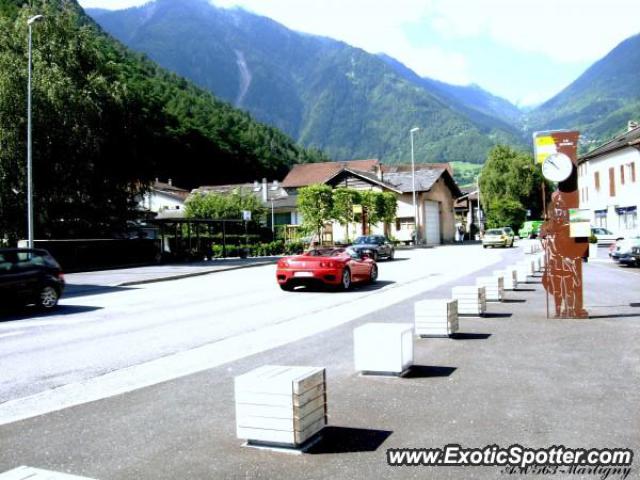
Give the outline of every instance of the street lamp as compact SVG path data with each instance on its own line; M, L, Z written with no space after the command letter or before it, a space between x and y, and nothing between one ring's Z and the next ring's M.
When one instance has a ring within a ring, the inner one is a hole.
M414 241L417 245L419 236L418 219L418 212L416 200L415 170L414 149L414 133L420 130L418 127L415 127L410 130L411 150L411 157L412 179L412 195L414 214L414 221L415 237Z
M31 17L27 20L28 30L28 94L27 103L28 113L27 138L27 190L28 212L28 248L34 248L34 232L33 199L32 158L32 107L31 103L32 89L32 26L35 22L40 21L44 18L43 15L36 15Z

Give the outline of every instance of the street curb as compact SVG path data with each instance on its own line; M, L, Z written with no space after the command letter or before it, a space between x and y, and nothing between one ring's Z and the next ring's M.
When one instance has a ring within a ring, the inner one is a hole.
M277 260L271 260L258 263L254 263L246 265L239 265L219 268L214 270L201 271L181 274L164 277L142 280L130 281L119 283L113 286L121 287L119 286L130 286L147 284L175 280L206 275L220 272L244 269L268 265L277 263Z

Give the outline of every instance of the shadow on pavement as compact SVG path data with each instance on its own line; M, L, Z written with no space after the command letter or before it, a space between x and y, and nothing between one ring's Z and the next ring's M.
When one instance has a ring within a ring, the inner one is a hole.
M630 303L629 306L634 307L640 307L640 303Z
M524 303L527 301L524 299L504 299L503 298L502 303Z
M393 281L377 281L373 284L354 284L350 290L346 291L342 290L326 285L320 283L297 287L294 291L299 293L304 292L320 292L345 293L363 291L373 291L381 289L388 285L397 283Z
M489 338L493 334L483 333L454 333L450 338L457 340L485 340Z
M513 313L486 313L482 315L482 318L508 318L512 317Z
M538 290L534 289L522 288L518 288L513 291L520 292L534 292Z
M333 454L340 453L371 452L376 451L386 440L393 432L384 430L366 429L345 427L327 426L321 432L321 440L306 451L309 454Z
M130 287L108 286L84 284L67 284L62 298L72 298L81 296L85 296L103 294L135 289L136 288Z
M640 314L613 314L609 315L589 315L588 319L598 319L617 318L638 317L640 317Z
M52 316L63 316L72 315L89 312L102 309L103 307L72 305L60 305L52 311L41 311L34 307L17 307L12 309L0 310L0 322L18 320L44 318Z
M456 367L434 366L412 365L407 373L402 378L428 378L447 377L451 375L456 369Z

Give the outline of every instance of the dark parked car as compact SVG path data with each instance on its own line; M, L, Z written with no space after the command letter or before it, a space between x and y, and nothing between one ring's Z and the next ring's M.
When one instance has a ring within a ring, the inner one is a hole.
M16 305L23 305L34 304L45 310L51 309L56 306L65 286L64 277L60 265L46 250L34 249L24 249L2 248L0 252L0 296L3 300L1 307L11 304Z
M353 243L352 248L361 254L365 253L375 260L382 258L393 260L395 253L394 245L383 235L365 235L357 237Z

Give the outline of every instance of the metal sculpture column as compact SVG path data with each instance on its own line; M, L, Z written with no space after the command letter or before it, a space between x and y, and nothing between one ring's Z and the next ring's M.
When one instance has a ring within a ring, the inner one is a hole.
M541 230L541 236L546 258L546 266L542 281L545 289L555 303L555 318L588 318L588 312L584 309L583 298L582 260L588 253L588 237L571 237L569 209L577 209L579 205L577 178L577 148L579 133L574 131L555 131L553 132L538 132L533 135L536 148L536 160L543 165L543 173L547 179L558 182L557 190L551 195L551 202L547 208L547 219Z

